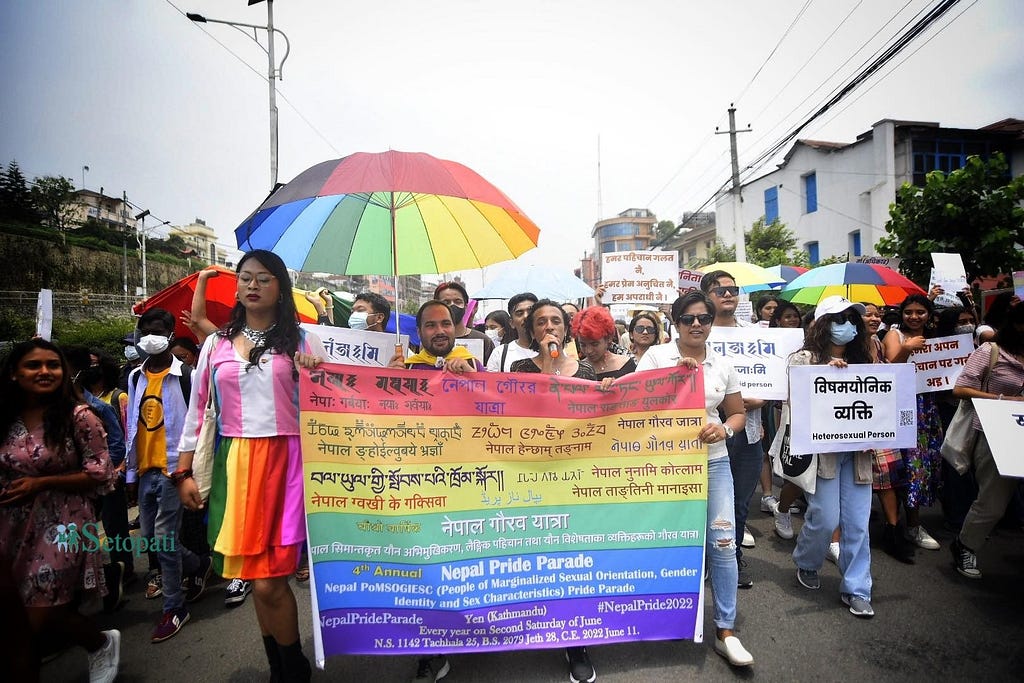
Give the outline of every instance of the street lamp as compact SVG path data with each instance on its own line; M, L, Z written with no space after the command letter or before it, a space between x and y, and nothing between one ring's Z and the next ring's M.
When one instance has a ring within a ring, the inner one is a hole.
M268 56L268 72L270 112L270 155L271 189L277 186L278 170L278 109L276 103L276 79L283 79L283 65L290 52L290 43L285 33L273 27L273 0L267 0L268 16L268 21L266 26L208 18L198 13L186 12L186 17L194 23L215 23L227 25L235 28L254 41ZM279 67L275 67L274 33L279 33L286 43L286 52ZM264 47L257 38L257 30L265 30L268 34L268 46ZM252 36L242 28L252 28ZM249 0L250 5L254 4L260 0Z

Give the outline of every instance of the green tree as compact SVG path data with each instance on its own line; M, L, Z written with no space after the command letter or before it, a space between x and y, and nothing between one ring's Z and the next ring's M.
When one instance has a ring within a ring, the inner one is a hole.
M672 220L663 220L658 222L655 228L655 237L656 241L661 241L666 239L676 231L677 226Z
M947 175L939 171L928 173L923 187L906 184L898 190L896 201L890 207L890 219L886 225L887 235L878 242L878 253L884 256L900 256L902 273L917 283L927 283L932 265L930 254L936 252L961 254L969 281L977 276L1007 273L1024 268L1024 210L1020 204L1024 199L1024 176L1009 179L1009 168L1003 155L998 153L986 161L976 156L969 157L965 166Z
M34 223L36 218L33 208L33 203L26 179L16 161L10 161L6 170L0 169L0 219L21 223Z
M791 265L804 266L808 265L808 256L802 249L798 248L796 236L782 223L777 218L769 224L765 224L763 217L753 223L751 231L745 233L746 254L748 262L764 267L769 267L777 265Z
M66 233L72 227L71 220L74 214L74 207L71 203L73 188L72 182L69 178L58 176L44 176L35 179L31 192L33 203L37 211L42 215L44 224L58 231L61 236L62 244L66 245Z

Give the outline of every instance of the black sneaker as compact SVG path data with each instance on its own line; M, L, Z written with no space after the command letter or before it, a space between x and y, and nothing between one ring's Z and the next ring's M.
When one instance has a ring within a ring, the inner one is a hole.
M212 573L212 556L201 556L200 561L199 570L193 575L185 578L188 580L188 585L183 587L186 594L186 601L191 603L199 599L204 593L208 582Z
M737 560L738 568L738 573L737 588L746 589L752 588L753 582L747 570L747 562L742 559Z
M572 683L593 683L597 678L595 669L590 659L585 647L570 647L565 649L565 655L568 663L569 673L569 681Z
M417 671L415 677L412 679L413 683L433 683L443 678L449 673L450 669L449 663L446 656L442 655L420 658L417 665Z
M950 546L953 557L955 566L957 570L962 576L972 579L980 579L982 575L977 565L977 557L974 552L961 543L958 536Z
M243 580L238 578L233 578L229 583L226 589L224 602L226 606L236 606L242 604L247 596L252 591L252 582Z
M106 586L108 593L103 599L103 604L104 612L108 613L112 613L118 609L123 603L123 583L125 568L124 562L116 561L103 567Z

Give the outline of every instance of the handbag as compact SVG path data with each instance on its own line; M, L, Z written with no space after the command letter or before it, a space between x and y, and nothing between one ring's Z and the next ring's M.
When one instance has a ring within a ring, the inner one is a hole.
M973 428L973 420L976 413L971 399L961 399L953 418L945 432L944 440L940 448L940 452L944 460L948 463L961 475L965 474L970 467L974 451L978 438L978 431ZM991 356L989 365L982 381L982 391L987 391L988 383L991 373L998 361L998 347L995 343L991 343Z
M790 450L790 406L786 403L783 407L781 425L769 449L769 455L772 460L772 467L775 474L799 486L803 491L813 494L816 488L817 470L817 454L793 454Z
M200 429L192 463L193 477L198 489L200 496L204 501L208 498L212 482L213 465L216 446L217 424L217 411L212 363L213 348L211 348L208 360L208 393L204 413L203 423Z

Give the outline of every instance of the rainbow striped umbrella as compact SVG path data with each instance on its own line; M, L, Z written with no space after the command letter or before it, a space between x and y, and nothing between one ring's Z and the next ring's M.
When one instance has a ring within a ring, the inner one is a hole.
M890 268L874 264L854 263L838 263L814 268L794 279L781 290L780 297L793 303L815 305L826 296L839 295L851 301L871 303L882 305L899 305L909 294L927 294L919 286Z
M797 277L809 271L809 268L799 266L783 265L779 264L765 269L776 275L787 283L792 281Z
M540 229L504 194L472 170L460 164L424 154L392 151L380 153L358 153L315 165L272 193L269 198L234 230L239 249L264 248L279 254L288 266L301 271L352 274L400 275L449 272L476 268L514 258L536 246Z

